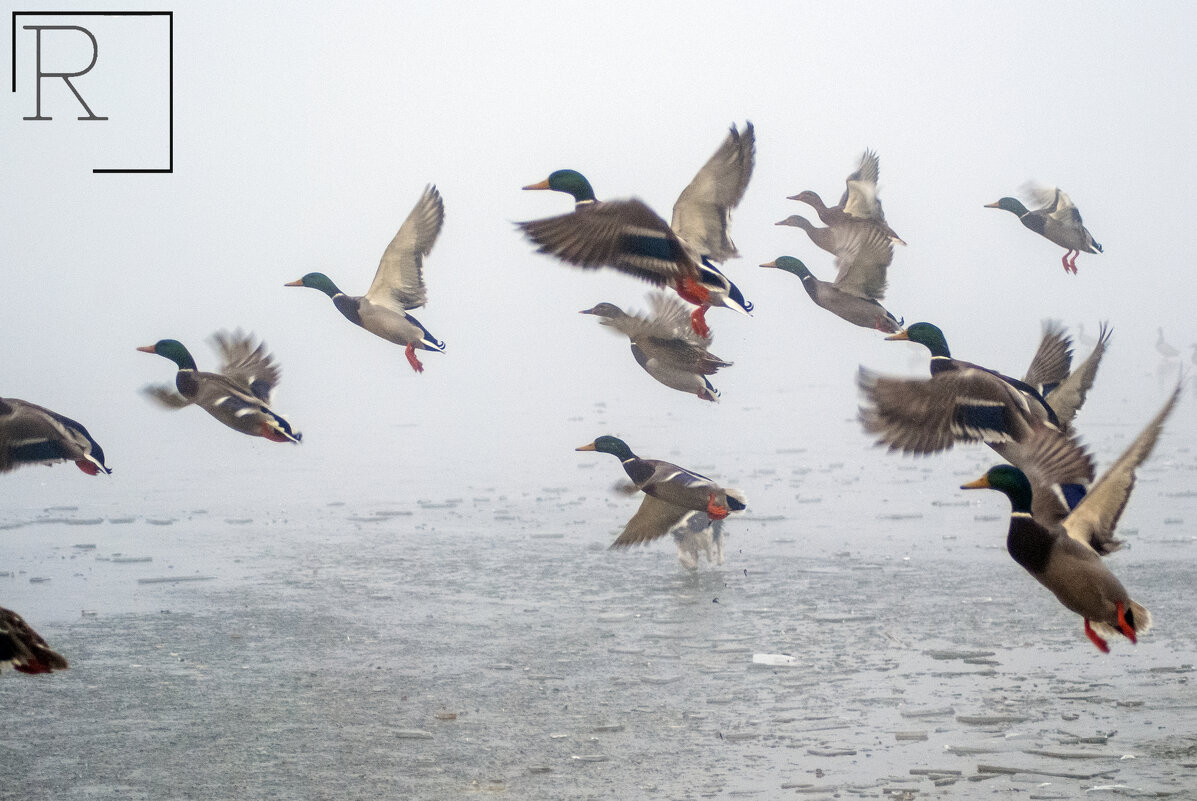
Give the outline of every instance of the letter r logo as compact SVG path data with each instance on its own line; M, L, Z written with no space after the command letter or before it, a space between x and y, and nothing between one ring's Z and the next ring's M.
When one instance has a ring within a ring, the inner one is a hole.
M85 110L88 116L76 118L80 120L107 120L107 117L96 116L70 79L84 75L95 67L98 57L98 44L96 38L88 29L75 25L26 25L23 29L36 31L36 116L24 117L23 120L52 120L50 116L42 116L42 78L61 78ZM77 31L82 33L90 40L92 51L91 62L83 69L76 72L46 72L42 63L42 34L43 30L62 31Z

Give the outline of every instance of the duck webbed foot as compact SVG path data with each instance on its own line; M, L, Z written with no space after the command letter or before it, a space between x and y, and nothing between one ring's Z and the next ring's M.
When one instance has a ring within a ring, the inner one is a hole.
M709 518L713 520L721 520L727 517L731 510L725 506L720 506L717 502L715 492L710 492L706 511Z
M1137 644L1137 638L1135 630L1126 619L1125 614L1126 611L1122 603L1116 603L1118 628L1132 643Z
M1091 627L1089 619L1084 619L1084 629L1087 636L1100 651L1104 653L1109 653L1109 647L1105 640L1096 633Z
M418 373L422 373L424 368L422 364L416 356L414 344L408 344L405 349L405 355L413 370Z

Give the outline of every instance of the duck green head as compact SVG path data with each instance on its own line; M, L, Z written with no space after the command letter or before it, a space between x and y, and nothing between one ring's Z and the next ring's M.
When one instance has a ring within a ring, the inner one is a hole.
M595 451L614 455L622 461L636 457L623 440L609 435L599 436L593 443L576 448L577 451Z
M298 280L286 283L284 286L296 286L314 288L319 290L332 297L338 294L342 294L338 288L325 274L317 272L313 272L305 275Z
M595 201L595 196L589 181L579 172L568 169L554 171L545 181L522 187L526 190L549 190L562 192L572 195L577 203Z
M175 339L164 339L158 341L154 345L138 347L138 351L156 354L167 358L175 362L179 369L185 369L196 370L196 365L191 355L184 345Z
M1010 465L998 465L989 469L985 475L975 481L962 485L962 489L990 488L1003 492L1010 499L1012 506L1012 511L1029 513L1031 509L1032 497L1032 489L1029 481L1024 473L1019 469Z
M803 262L796 258L788 256L781 256L771 262L761 264L760 266L766 268L774 268L789 272L796 275L801 278L805 278L811 275L810 271Z
M999 208L1010 212L1020 217L1029 212L1022 202L1012 197L1003 197L996 202L984 205L988 208Z
M919 322L911 325L907 328L885 338L889 340L909 340L926 346L933 356L950 357L950 352L945 338L941 330L935 325L925 322Z

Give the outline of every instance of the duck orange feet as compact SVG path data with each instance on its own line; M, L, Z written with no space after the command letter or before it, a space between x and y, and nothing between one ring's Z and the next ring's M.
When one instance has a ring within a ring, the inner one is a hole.
M706 306L710 296L710 291L701 282L690 276L678 278L675 289L679 296L684 300L695 305Z
M405 354L408 361L414 371L418 373L422 373L424 368L422 364L416 356L414 344L408 344L405 349Z
M84 459L75 461L75 463L79 469L89 475L93 476L99 474L99 468L93 463Z
M716 520L721 520L725 518L729 515L730 511L728 507L719 505L716 501L715 492L710 492L708 502L706 509L709 519Z
M1100 651L1104 653L1109 653L1109 647L1105 640L1096 633L1091 627L1089 619L1084 619L1084 629L1087 636Z
M705 339L710 338L710 331L709 327L705 321L705 313L708 307L706 306L701 306L691 313L691 326L693 331L699 336Z
M1135 630L1126 619L1123 603L1116 603L1118 628L1133 644L1137 644L1137 638Z

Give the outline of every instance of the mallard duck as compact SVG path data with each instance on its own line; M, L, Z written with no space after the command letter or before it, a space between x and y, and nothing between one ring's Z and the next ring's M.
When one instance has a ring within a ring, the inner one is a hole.
M1085 618L1084 632L1099 650L1109 653L1105 638L1119 632L1133 642L1151 627L1151 614L1131 599L1122 585L1103 563L1101 557L1118 549L1121 543L1112 535L1134 485L1136 468L1149 456L1180 394L1179 385L1159 412L1071 512L1061 520L1046 522L1034 516L1034 484L1022 470L1008 465L997 465L976 481L963 485L963 489L990 488L1003 492L1010 500L1012 510L1006 545L1012 557L1071 610ZM1038 433L1031 443L1031 469L1050 474L1054 442Z
M861 367L858 382L867 404L860 410L863 428L891 449L921 455L949 449L958 441L984 442L1013 464L1028 471L1034 457L1030 450L1033 435L1043 432L1042 437L1053 443L1054 483L1044 484L1036 495L1036 515L1043 520L1064 518L1095 477L1091 458L1076 441L1061 431L1055 413L1033 386L984 367L952 358L940 328L928 323L917 323L887 339L908 339L924 345L932 352L930 380L881 376Z
M73 461L80 470L90 475L110 474L111 470L105 464L103 450L83 425L72 419L35 404L18 399L0 398L0 474L28 464L50 464L60 461Z
M416 350L444 352L445 343L436 339L408 310L421 308L427 301L423 272L423 261L434 245L442 227L444 216L443 201L435 186L429 184L384 252L374 278L365 296L346 296L324 273L310 273L284 286L300 286L318 289L330 297L338 310L350 321L385 340L405 347L406 358L414 371L422 372L424 367L416 355Z
M611 454L619 458L632 483L646 495L637 512L629 521L624 530L610 547L614 549L652 541L666 534L691 511L703 512L712 520L722 520L731 513L746 509L746 500L738 490L721 487L711 479L668 462L637 457L623 440L605 434L589 444L579 447L576 451L594 451Z
M882 250L872 250L873 255L860 255L864 249L858 246L856 250L847 251L836 261L839 271L834 281L821 281L812 274L804 263L792 256L781 256L760 266L776 268L797 275L812 301L846 321L864 328L874 328L889 333L901 330L901 322L876 300L886 295L886 263L878 263L876 257ZM876 246L880 235L875 230L868 233L869 240ZM886 248L891 247L887 238L880 237Z
M20 672L31 674L49 673L56 670L66 670L69 666L67 660L48 646L43 638L16 613L0 606L0 672L10 667Z
M834 255L838 255L839 239L836 234L837 229L830 226L822 227L815 226L806 218L800 215L791 215L783 220L779 221L774 225L800 228L805 231L812 242L818 247Z
M685 300L700 307L691 316L693 330L701 336L710 336L704 313L712 306L723 306L749 315L753 307L738 289L714 264L739 255L728 233L730 213L743 196L754 166L755 132L750 122L741 135L733 124L725 141L676 200L670 225L638 198L598 202L588 181L574 170L557 170L546 179L523 189L562 191L575 197L575 210L569 214L517 224L540 251L587 270L608 266L662 287L670 286Z
M1062 263L1066 271L1077 274L1076 259L1080 252L1098 253L1104 250L1084 226L1080 213L1067 194L1055 187L1038 187L1031 190L1036 202L1042 205L1034 210L1028 210L1022 202L1012 197L1003 197L985 207L1003 209L1018 216L1023 225L1061 247L1065 247L1067 252L1062 258Z
M810 189L786 198L808 204L814 209L823 223L831 227L865 222L880 229L889 239L898 244L906 244L887 223L878 195L879 160L875 152L867 149L862 155L858 168L848 176L844 193L835 207L827 207L819 195Z
M699 337L692 329L685 306L674 297L663 293L654 293L649 297L653 307L652 317L626 313L616 305L605 302L580 312L600 317L603 325L611 327L629 338L632 353L637 363L652 377L666 386L711 401L717 401L719 393L706 377L731 364L709 353L710 337Z
M299 442L303 436L269 406L271 393L280 378L280 371L263 343L255 345L252 336L238 332L231 334L219 332L213 336L214 345L220 351L223 362L219 373L199 372L189 351L178 340L162 339L153 345L138 347L138 351L157 354L173 361L178 367L175 383L177 393L166 385L149 386L143 391L166 408L177 409L193 404L198 405L223 424L244 434L263 437L275 442Z

